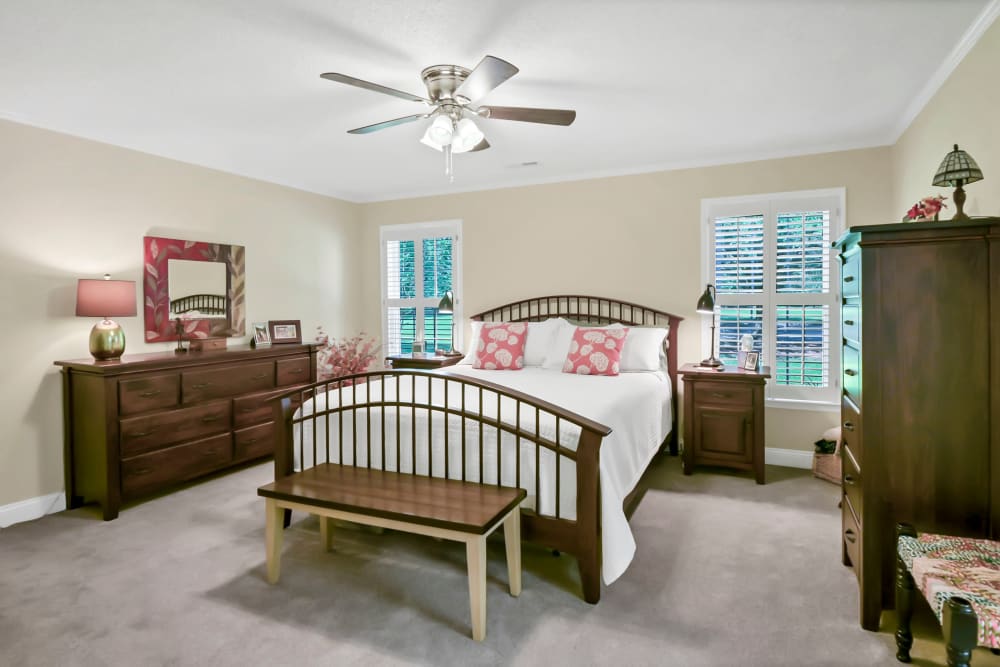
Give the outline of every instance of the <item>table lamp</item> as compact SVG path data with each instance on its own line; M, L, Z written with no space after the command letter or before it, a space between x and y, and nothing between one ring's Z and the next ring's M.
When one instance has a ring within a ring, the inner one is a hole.
M135 281L111 280L109 274L105 274L104 280L90 279L79 279L78 284L76 306L76 315L82 317L99 317L103 318L91 330L89 345L92 356L98 361L119 360L125 349L125 335L120 325L110 318L115 317L135 316L137 312L135 285Z
M697 312L701 314L711 314L712 318L711 323L711 345L709 358L705 359L699 363L701 366L718 368L723 366L723 362L715 356L715 288L713 284L708 284L705 291L698 300L696 308Z
M975 160L964 151L959 149L958 145L954 144L953 151L949 152L942 161L934 177L932 185L937 186L954 186L953 200L956 205L956 213L951 219L958 221L971 219L964 213L963 206L967 198L962 185L983 180L983 175Z
M457 354L454 348L454 331L455 327L454 316L454 295L451 290L447 290L441 299L435 314L435 338L437 334L436 325L436 318L437 314L452 314L451 327L451 333L449 354Z

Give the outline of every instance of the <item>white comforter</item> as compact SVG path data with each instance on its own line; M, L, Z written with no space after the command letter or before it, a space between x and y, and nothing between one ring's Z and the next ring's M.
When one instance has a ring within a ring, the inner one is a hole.
M602 513L603 579L609 585L624 572L635 553L635 542L622 507L623 499L631 491L671 427L671 387L665 375L658 373L623 373L616 377L582 376L533 367L511 372L477 370L462 364L429 382L421 377L412 385L404 375L398 393L393 378L385 381L385 399L409 402L412 394L418 402L426 401L429 391L432 405L444 405L446 375L461 375L500 384L562 407L610 427L613 431L602 443L600 461ZM295 428L295 468L325 460L328 430L331 462L339 461L338 435L342 428L346 442L359 442L358 452L343 451L344 463L366 464L370 441L372 463L382 464L382 429L386 433L385 470L413 470L411 451L415 422L417 470L424 473L431 465L435 475L444 476L446 454L443 440L438 434L431 449L431 462L418 453L426 448L428 433L426 413L413 415L407 406L399 409L397 425L395 410L346 417L342 426L334 415L304 422ZM539 489L535 490L535 446L522 440L519 485L529 491L525 504L541 514L557 516L554 455L543 450L538 458ZM481 434L477 423L450 416L448 422L447 477L462 478L462 432L468 443L465 465L467 479L479 481L478 440ZM563 458L560 467L558 517L575 519L575 472L572 461ZM499 439L501 481L512 486L516 479L516 438L504 432ZM482 433L484 448L482 482L496 483L497 430L486 427ZM331 404L351 404L354 390L359 401L382 398L383 385L375 382L331 393ZM563 421L558 431L561 445L575 450L580 429ZM542 434L555 441L556 424L543 413L538 425ZM500 405L501 420L513 424L516 419L514 402L503 401ZM524 407L521 411L521 429L535 431L535 412ZM465 409L478 412L479 391L469 387L465 396ZM497 416L496 395L484 394L482 414ZM462 407L462 394L450 383L447 403L454 408ZM433 413L435 434L445 432L442 413ZM301 412L307 416L313 413L313 403L308 401ZM326 396L317 397L320 412L325 408ZM400 435L398 462L395 444L397 429ZM299 440L306 442L300 462Z

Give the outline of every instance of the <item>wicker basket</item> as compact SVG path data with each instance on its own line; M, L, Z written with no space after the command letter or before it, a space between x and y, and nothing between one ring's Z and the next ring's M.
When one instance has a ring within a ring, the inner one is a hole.
M812 468L815 477L837 484L841 484L842 466L840 451L842 439L838 428L836 431L836 446L834 452L830 454L814 453Z

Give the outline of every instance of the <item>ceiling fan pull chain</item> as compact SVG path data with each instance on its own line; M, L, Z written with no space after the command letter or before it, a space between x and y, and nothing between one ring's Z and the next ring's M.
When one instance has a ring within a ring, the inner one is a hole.
M445 173L448 178L450 183L454 181L453 165L452 152L452 148L450 144L443 146L443 150L445 158Z

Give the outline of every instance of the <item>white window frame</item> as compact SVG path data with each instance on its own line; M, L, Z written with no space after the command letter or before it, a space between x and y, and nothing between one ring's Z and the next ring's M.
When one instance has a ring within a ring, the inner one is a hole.
M464 329L462 317L462 220L445 220L380 226L380 288L382 339L383 350L388 350L388 308L393 307L398 308L415 307L417 315L417 331L424 331L424 307L438 307L441 297L423 297L423 283L422 239L450 236L454 237L452 252L452 291L454 295L454 309L453 313L454 333L453 349L463 349L462 345ZM387 249L385 244L389 241L414 241L418 255L415 268L415 278L418 296L412 299L388 298L387 265Z
M772 380L766 383L765 397L768 405L782 408L835 411L840 409L841 383L841 302L840 262L832 244L846 227L846 188L784 192L756 195L701 199L702 285L714 283L714 219L721 217L762 214L764 218L764 289L762 293L719 295L723 305L763 304L764 310L762 328L765 333L763 352L768 364L776 358L774 323L776 308L782 305L829 305L829 386L824 388L779 386ZM830 210L829 292L824 294L806 293L776 293L775 286L776 244L775 239L778 212L824 210ZM705 315L702 319L702 356L708 358L711 344L711 320Z

